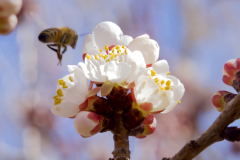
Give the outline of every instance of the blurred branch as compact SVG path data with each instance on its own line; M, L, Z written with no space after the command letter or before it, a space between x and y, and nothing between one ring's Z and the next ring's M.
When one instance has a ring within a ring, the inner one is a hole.
M232 101L227 104L222 112L219 116L213 123L198 139L194 140L193 140L188 143L176 154L171 158L163 158L163 160L191 160L209 146L217 142L222 141L225 139L229 141L239 141L240 130L236 127L226 127L230 124L236 120L240 118L240 92Z

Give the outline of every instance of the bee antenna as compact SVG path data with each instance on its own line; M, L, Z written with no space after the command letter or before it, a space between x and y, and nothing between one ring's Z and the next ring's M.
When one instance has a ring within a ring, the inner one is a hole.
M90 33L85 33L78 35L79 36L83 36L88 34Z

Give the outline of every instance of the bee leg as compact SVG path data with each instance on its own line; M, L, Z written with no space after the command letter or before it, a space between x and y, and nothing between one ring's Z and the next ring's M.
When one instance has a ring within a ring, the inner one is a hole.
M67 49L68 48L64 45L62 45L64 49L62 53L63 55Z
M57 44L48 44L47 46L52 50L56 52L58 52L58 50L50 46L60 46Z
M61 46L58 44L48 44L47 46L51 49L57 53L57 56L59 60L59 63L57 65L61 64L59 65L61 65L62 55L60 54ZM56 46L59 48L56 49L51 46Z

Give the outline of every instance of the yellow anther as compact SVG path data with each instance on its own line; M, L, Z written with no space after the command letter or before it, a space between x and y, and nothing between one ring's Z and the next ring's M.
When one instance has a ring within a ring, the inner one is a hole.
M64 82L63 79L59 79L58 81L59 85L63 85Z
M121 60L118 61L121 62Z
M179 103L181 103L181 101L176 101Z
M170 71L166 74L169 75L170 75Z
M153 79L151 78L153 77L149 76L150 79Z
M100 57L104 57L104 54L99 54Z
M102 49L99 49L100 52L102 52Z
M91 56L87 54L86 57L86 58L90 60L91 58Z
M52 97L54 98L52 99L56 99L60 96L56 95Z
M62 99L59 98L55 98L54 100L54 104L57 105L61 103Z
M159 82L154 82L158 85L160 85Z
M108 60L107 58L106 62L110 62L109 58Z
M104 58L104 60L109 56L107 55L106 55L102 58Z
M62 89L58 89L56 92L58 97L63 97L63 93Z
M163 79L161 82L161 84L162 86L165 82Z
M119 53L117 53L116 56L119 56Z
M165 87L165 90L169 90L170 87L166 86L168 87Z
M96 54L95 56L95 60L100 60L99 56Z
M159 88L164 91L164 88L163 87L159 85Z
M112 52L113 54L115 50L113 49L115 48L112 48Z
M69 76L69 79L72 83L74 81L73 77Z
M122 46L123 50L125 47L123 44Z
M105 44L105 49L106 51L109 50L108 46L106 45Z
M154 76L156 73L154 70L151 70L151 76Z
M159 78L156 78L154 79L156 83L157 82L159 81Z
M170 86L171 85L171 81L168 80L166 83L167 86Z
M125 49L125 53L127 56L127 49Z
M109 55L113 55L113 53L109 53Z
M114 55L111 55L110 59L111 58L112 61L114 59Z
M62 86L64 87L62 88L68 88L68 87L65 82L64 82Z
M121 48L117 45L115 48L118 50Z
M124 53L121 53L121 55L124 55Z
M118 50L117 53L120 53L122 51Z

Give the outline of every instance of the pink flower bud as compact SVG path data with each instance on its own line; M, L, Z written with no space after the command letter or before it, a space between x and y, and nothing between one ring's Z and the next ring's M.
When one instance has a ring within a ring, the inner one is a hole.
M6 18L0 18L0 34L5 35L6 35L13 31L17 25L18 21L17 17L15 16L17 15L12 14L12 15Z
M157 123L156 119L155 118L152 114L148 114L148 115L144 120L142 124L144 126L144 130L143 133L140 134L136 136L136 137L141 139L146 137L148 135L152 134L155 130Z
M234 82L233 81L237 78L238 78L236 74L236 73L240 71L240 58L236 59L232 59L226 62L223 69L223 82L228 85L232 86Z
M20 12L22 5L22 0L1 0L0 3L0 17L8 17L13 14L18 14Z
M219 91L213 96L212 101L213 104L219 112L222 112L227 103L233 99L233 98L237 95L227 91Z
M95 134L99 132L101 129L103 118L104 120L103 116L101 116L93 112L86 111L82 111L78 113L74 121L74 125L77 132L84 138L90 137Z

